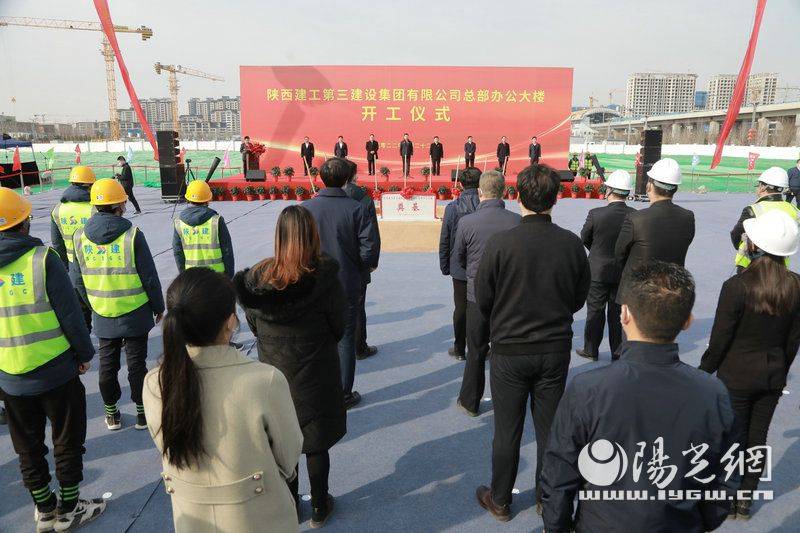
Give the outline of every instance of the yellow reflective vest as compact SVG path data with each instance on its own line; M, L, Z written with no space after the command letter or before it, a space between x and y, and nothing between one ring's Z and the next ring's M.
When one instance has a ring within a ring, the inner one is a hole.
M219 215L214 215L200 225L192 226L179 219L174 220L175 229L180 238L185 260L185 268L200 267L205 267L220 273L225 271L219 239Z
M74 261L74 245L73 236L76 231L83 228L90 217L97 210L88 202L66 202L60 204L54 208L51 215L59 230L62 236L67 254L67 258L69 262Z
M749 206L757 217L766 212L777 209L789 214L796 222L798 219L798 209L793 205L785 201L760 201ZM751 262L747 254L747 248L743 239L739 245L735 258L735 265L743 268L747 268ZM788 256L785 260L786 266L790 265Z

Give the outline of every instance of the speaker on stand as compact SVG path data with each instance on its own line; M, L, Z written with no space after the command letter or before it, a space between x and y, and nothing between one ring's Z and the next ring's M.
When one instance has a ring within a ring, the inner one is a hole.
M179 157L180 153L179 144L178 133L174 131L157 131L157 141L159 160L159 168L161 183L161 196L163 201L168 202L177 202L181 198L185 185L185 166L179 162Z
M642 131L640 143L641 147L637 158L638 162L636 166L636 181L633 199L641 201L648 201L646 190L648 179L647 173L652 167L661 157L661 153L663 133L661 129L650 129Z

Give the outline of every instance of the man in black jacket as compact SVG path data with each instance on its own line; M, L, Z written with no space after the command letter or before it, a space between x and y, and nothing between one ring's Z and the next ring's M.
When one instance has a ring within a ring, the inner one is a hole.
M694 215L691 211L673 204L672 199L681 182L681 172L678 163L674 159L666 158L657 162L648 173L647 194L651 204L648 208L630 213L624 221L615 245L615 257L618 264L623 267L616 301L621 304L628 280L634 268L650 260L657 260L675 263L683 267L688 249L695 235L695 226Z
M541 145L538 143L536 135L531 138L531 143L529 146L529 156L531 165L538 164L541 156Z
M476 144L473 140L473 136L468 136L467 140L464 145L465 157L465 168L474 167L475 156L476 152Z
M120 156L116 159L121 168L121 172L118 179L128 196L129 201L133 204L135 210L135 214L140 214L141 210L133 192L134 180L132 170L129 164L126 160L124 156Z
M347 145L344 141L342 136L340 135L334 148L334 156L340 158L347 158L348 153L348 149Z
M454 302L453 324L454 332L454 346L448 349L448 354L459 360L465 360L466 336L467 279L465 269L461 267L455 254L456 244L456 234L459 222L462 217L475 211L479 203L479 199L477 190L481 173L478 169L471 167L459 173L459 181L464 189L461 195L446 206L440 235L439 250L440 269L443 275L452 277Z
M589 262L592 274L592 279L587 301L587 314L584 336L584 348L576 350L577 355L597 361L600 342L602 341L607 306L609 341L612 357L616 354L621 341L620 306L615 301L620 275L620 271L614 257L614 247L625 219L635 209L625 204L625 200L631 190L631 176L626 170L615 170L605 183L608 205L590 210L581 232L581 238L585 246L589 251Z
M355 341L358 307L365 271L370 272L377 268L380 250L378 228L363 205L348 197L342 188L352 176L352 170L347 161L341 158L331 158L320 167L320 175L325 186L317 196L305 202L303 206L310 211L318 226L322 251L337 260L340 266L339 275L347 300L347 315L345 319L345 333L339 343L339 353L345 405L348 409L360 402L361 395L353 390L356 348Z
M304 137L304 142L301 146L300 154L303 161L304 171L304 176L307 176L311 167L313 166L313 159L315 155L314 148L314 144L309 141L309 137Z
M798 159L795 166L788 170L789 189L786 193L786 201L791 203L793 199L797 205L800 205L800 159Z
M413 155L413 142L409 138L409 134L405 133L403 136L403 140L400 142L399 149L403 164L403 178L408 177L410 173L410 162Z
M460 267L465 270L467 278L467 356L461 388L457 402L459 407L470 416L478 416L479 406L485 387L485 360L489 349L488 324L477 306L475 298L475 278L484 249L497 233L507 230L519 224L521 218L517 213L507 210L502 199L505 191L505 181L503 175L499 172L492 170L481 174L478 192L480 203L475 212L460 218L456 234L456 243L455 255Z
M502 172L505 172L507 162L510 156L510 146L504 135L498 145L496 154L498 161L498 168L500 168Z
M430 146L429 153L431 161L431 175L436 176L440 176L440 164L443 157L443 145L439 141L439 137L435 136Z
M378 154L379 144L375 139L374 134L370 134L369 139L366 143L365 148L367 154L368 170L368 175L375 175L375 163L378 158Z
M728 515L731 501L695 500L657 496L680 491L710 491L731 498L738 483L738 473L727 480L723 458L737 440L729 394L721 381L680 361L676 336L691 325L695 290L692 277L682 266L661 262L649 262L632 270L629 280L630 287L622 308L622 323L629 341L623 344L621 360L610 365L580 373L573 378L558 407L546 451L542 476L544 529L549 533L576 531L675 531L698 533L715 530ZM620 493L636 495L635 500L615 497ZM579 509L573 511L576 495Z
M480 486L475 493L479 504L501 522L511 519L510 507L519 461L520 445L528 403L530 400L537 444L536 493L537 507L541 497L540 475L543 455L555 411L565 386L571 351L573 314L584 306L590 283L590 269L582 243L576 235L554 224L550 214L559 190L560 178L555 170L545 165L526 167L518 176L519 201L523 219L518 226L495 235L486 247L475 280L475 295L479 309L489 321L491 347L490 381L494 411L494 435L492 453L492 487Z

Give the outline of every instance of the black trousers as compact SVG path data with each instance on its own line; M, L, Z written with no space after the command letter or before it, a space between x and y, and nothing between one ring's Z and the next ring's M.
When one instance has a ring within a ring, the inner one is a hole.
M51 479L47 459L48 449L45 443L45 427L48 419L51 425L56 477L61 487L69 487L79 484L83 478L82 456L85 452L84 446L86 435L86 406L85 389L79 378L75 376L65 384L39 395L33 396L18 396L4 395L9 432L14 449L18 455L24 486L29 490L41 489L50 483Z
M473 167L474 165L475 158L475 154L465 154L465 167L468 168Z
M785 195L785 199L788 203L792 203L793 199L794 200L796 205L800 206L800 191L788 191L784 193Z
M441 175L440 174L440 167L441 159L432 159L432 163L431 174L437 176Z
M365 304L366 302L366 293L368 285L366 282L362 282L361 290L359 296L356 320L355 339L355 350L356 354L364 354L367 350L367 324Z
M453 279L454 311L453 316L454 338L454 347L457 353L462 355L465 354L466 344L467 300L466 296L467 290L467 283L464 281Z
M530 161L530 165L539 164L539 158L531 158Z
M375 175L375 159L373 158L369 158L368 156L367 160L368 164L368 175Z
M602 340L607 317L610 349L612 354L616 353L621 342L622 332L620 318L621 306L615 302L618 284L595 281L591 281L590 287L586 302L587 306L587 315L584 334L584 350L593 357L597 357L600 344Z
M142 390L144 378L146 373L147 343L148 337L146 335L138 337L117 338L109 339L100 338L98 347L99 361L99 388L104 404L113 406L121 399L121 391L118 379L118 375L121 365L121 350L124 341L128 373L128 377L131 393L131 400L137 404L142 404Z
M510 504L519 464L520 446L529 398L535 433L537 452L537 459L535 479L535 498L538 503L541 499L540 480L543 456L556 409L564 390L569 364L569 352L506 356L493 353L490 362L490 382L494 412L494 433L492 453L492 499L498 505Z
M325 503L329 488L328 483L330 467L329 451L306 454L306 461L309 478L312 506L319 507ZM299 494L299 481L297 475L295 479L289 483L289 487L297 503Z
M344 333L338 344L338 349L343 393L347 395L353 392L356 363L356 346L355 341L358 317L358 294L353 298L347 297L346 301Z
M403 164L403 176L405 177L409 176L410 172L410 156L402 156Z
M128 200L133 204L135 211L141 211L140 207L134 195L133 190L133 183L129 183L125 181L120 182L124 189L128 197Z
M479 411L479 405L485 389L485 362L489 349L489 324L480 311L476 303L467 301L466 340L467 347L466 362L459 397L461 405L474 412Z
M309 157L307 158L301 158L305 160L304 169L304 176L307 176L308 174L309 169L311 168L313 159Z
M740 433L739 440L740 446L739 451L753 447L765 445L770 424L776 407L781 395L781 391L735 391L729 389L730 400L735 413ZM763 467L757 472L747 472L743 475L740 490L756 490Z

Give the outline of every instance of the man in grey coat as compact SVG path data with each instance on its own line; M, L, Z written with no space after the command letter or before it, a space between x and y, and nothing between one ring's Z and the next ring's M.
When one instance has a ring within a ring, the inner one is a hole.
M488 323L476 304L475 293L475 278L485 246L490 242L494 235L518 225L521 219L519 214L506 210L502 198L505 187L505 180L500 172L493 170L481 174L478 191L480 202L475 212L464 216L459 222L456 233L455 244L455 254L458 264L466 271L467 285L467 323L466 332L467 355L462 384L457 405L470 416L478 416L479 404L485 388L485 360L489 350L489 332Z

